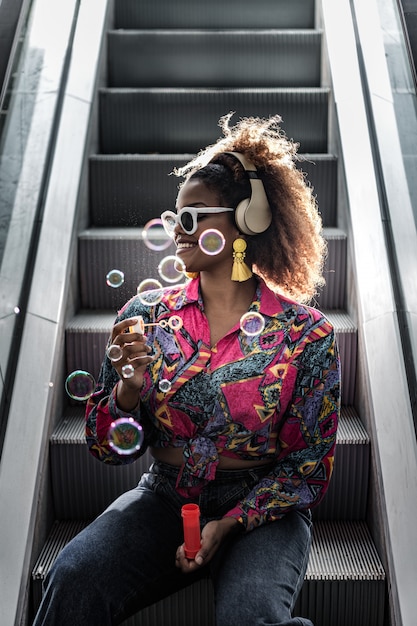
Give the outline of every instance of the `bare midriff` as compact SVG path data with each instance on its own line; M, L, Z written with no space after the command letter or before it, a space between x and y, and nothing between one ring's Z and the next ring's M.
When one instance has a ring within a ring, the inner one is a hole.
M151 447L150 452L155 459L167 464L179 467L183 464L183 453L181 448L168 447L164 448L159 448ZM218 469L224 470L231 469L247 469L253 467L258 467L271 464L271 459L262 460L258 459L251 461L227 457L219 455L219 460Z

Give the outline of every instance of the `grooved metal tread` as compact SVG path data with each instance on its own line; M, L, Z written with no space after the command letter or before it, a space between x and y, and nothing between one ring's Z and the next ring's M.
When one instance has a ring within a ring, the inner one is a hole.
M76 519L98 515L115 499L122 493L135 487L142 473L146 471L153 460L148 450L135 463L122 466L113 466L100 463L89 454L85 439L85 406L69 407L50 438L51 472L56 516L61 519ZM356 520L365 518L368 486L370 441L364 426L353 407L342 406L335 456L335 468L328 492L323 501L314 509L313 516L315 520L332 519Z
M385 572L365 522L325 521L327 522L316 522L314 530L313 542L305 580L385 580ZM49 570L61 549L77 534L88 525L88 521L79 521L55 521L50 534L33 568L32 575L34 580L42 580Z
M162 228L157 230L152 243L164 249L152 249L148 240L150 236L145 229L133 227L92 227L79 233L79 259L80 307L88 309L120 308L136 291L138 284L145 278L161 279L158 273L158 266L165 257L175 255L176 249L174 244L165 234ZM335 228L324 228L323 233L327 241L328 251L324 267L325 286L321 289L315 301L319 308L332 309L341 309L345 306L346 280L347 236L343 230ZM121 270L124 274L124 283L117 289L108 286L105 279L108 272L113 269Z
M178 192L178 186L181 179L174 175L170 175L174 168L178 168L190 161L194 154L92 154L89 159L90 223L96 226L140 226L161 213L165 209L173 206ZM337 174L338 160L336 156L331 154L300 154L296 164L305 174L314 191L323 222L326 227L336 226L337 188Z
M366 524L360 522L315 522L312 546L303 586L293 614L306 616L324 626L382 626L385 579L385 572ZM123 626L196 626L214 626L212 585L209 579L203 580L142 611L125 622ZM35 605L39 603L42 595L41 584L60 551L88 522L55 521L49 536L32 570L34 601ZM327 608L323 612L323 602Z
M236 0L211 0L210 3L198 2L194 0L145 0L115 0L115 28L213 28L218 29L233 28L313 28L315 17L315 2L311 0L293 0L289 3L285 0L257 0L256 5L250 0L239 0L239 10L236 10Z
M321 80L321 32L310 30L167 30L153 29L149 30L123 30L109 31L107 35L108 51L108 87L307 87L319 87Z
M218 123L220 118L231 111L235 113L236 118L258 116L263 118L278 114L283 118L282 128L290 138L294 138L300 145L300 152L327 153L329 87L318 88L194 89L171 88L127 89L103 88L99 90L99 126L100 152L108 154L123 153L128 154L155 152L165 153L184 152L197 153L204 146L214 142L219 138Z

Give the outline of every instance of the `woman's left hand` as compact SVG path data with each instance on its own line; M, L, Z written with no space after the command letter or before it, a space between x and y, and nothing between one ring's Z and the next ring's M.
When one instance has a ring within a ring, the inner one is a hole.
M240 526L240 522L233 518L228 517L209 522L203 527L201 537L201 547L194 559L189 559L185 556L184 549L184 544L178 547L176 554L176 566L181 569L183 573L190 573L205 565L210 562L214 555L225 538L231 533L235 532Z

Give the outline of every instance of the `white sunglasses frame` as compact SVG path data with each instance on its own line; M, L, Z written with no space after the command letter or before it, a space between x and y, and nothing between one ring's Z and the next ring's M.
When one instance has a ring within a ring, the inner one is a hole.
M167 235L173 238L175 233L174 232L175 227L178 223L181 228L186 234L190 235L195 233L198 227L198 214L206 214L228 212L234 212L235 208L225 207L202 207L200 208L184 206L177 214L170 210L164 211L161 215L162 224ZM191 229L186 229L182 223L181 217L184 212L188 212L192 217L193 225ZM168 217L173 219L175 224L172 230L166 225L166 220Z

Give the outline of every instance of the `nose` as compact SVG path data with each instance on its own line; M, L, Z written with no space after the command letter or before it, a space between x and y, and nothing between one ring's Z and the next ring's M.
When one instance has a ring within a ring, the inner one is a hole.
M175 236L179 234L184 233L184 231L182 228L180 223L178 219L177 218L173 231Z

